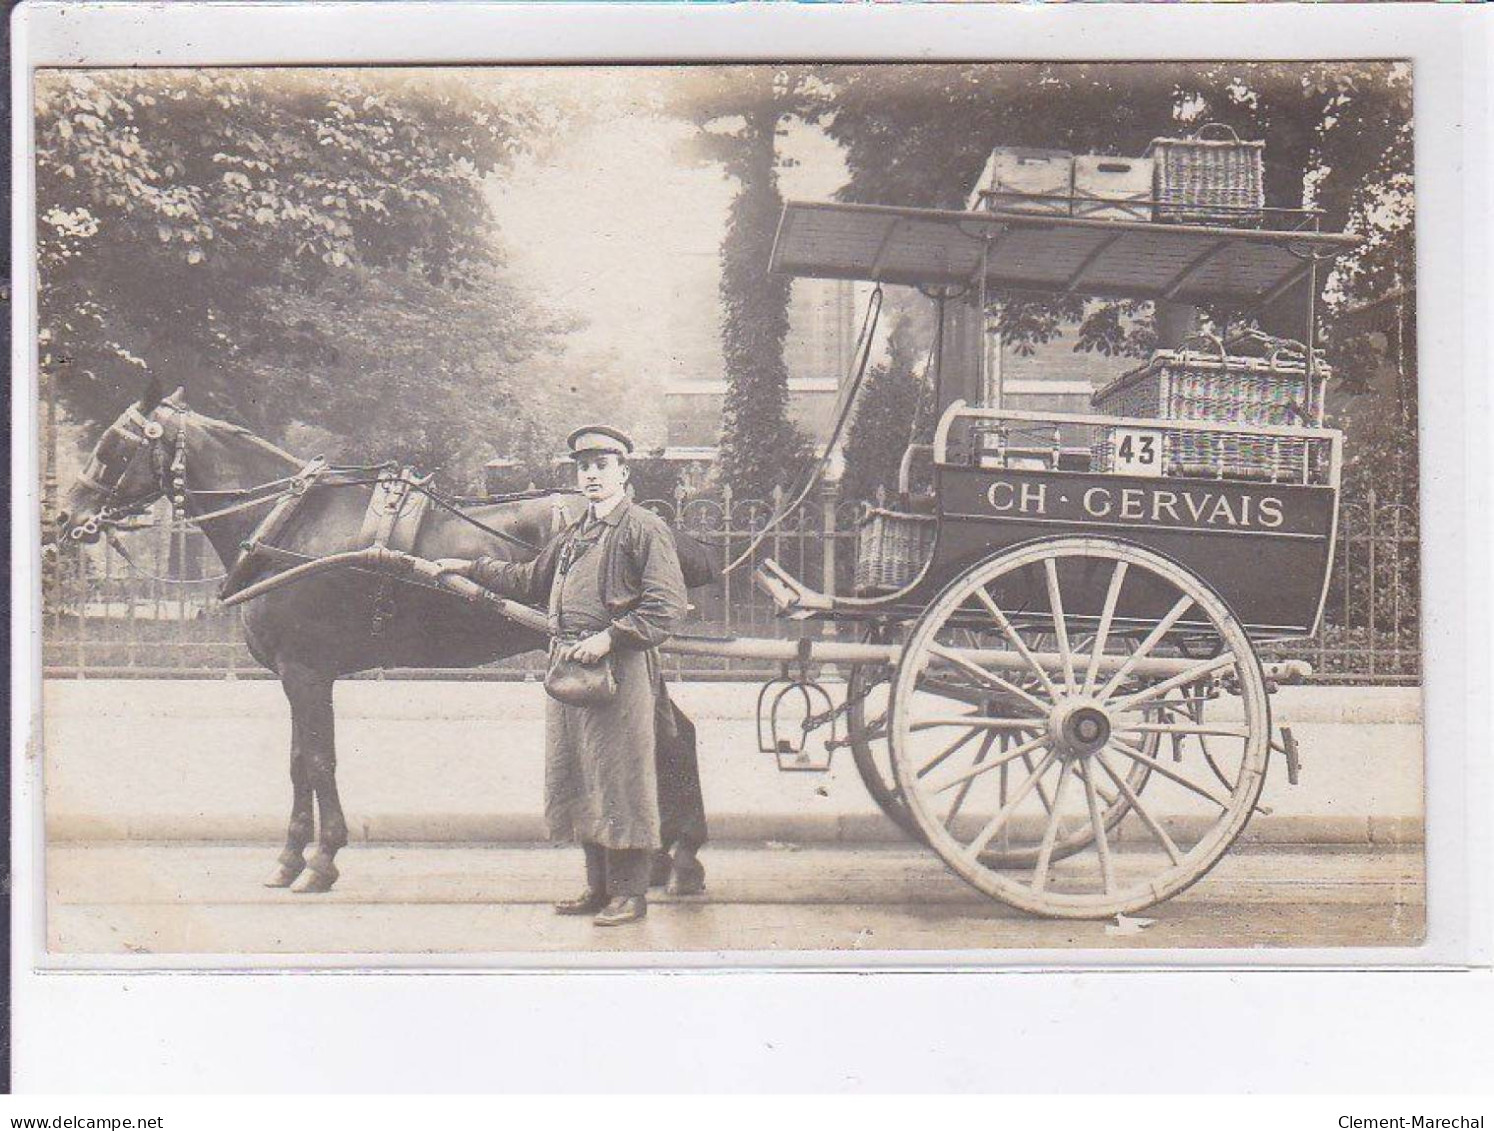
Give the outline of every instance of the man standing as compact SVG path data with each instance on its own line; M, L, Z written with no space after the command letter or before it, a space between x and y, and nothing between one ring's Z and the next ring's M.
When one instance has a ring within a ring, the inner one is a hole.
M688 610L686 592L672 532L660 518L626 498L633 444L625 433L604 425L588 425L573 432L567 440L588 514L553 539L533 562L514 563L481 557L462 570L481 585L515 599L536 604L547 597L552 647L568 648L573 659L585 664L612 663L617 693L603 702L576 707L549 698L546 717L546 817L551 837L582 844L587 885L579 897L555 905L561 915L591 915L603 927L628 923L644 918L651 865L662 838L655 762L656 710L664 693L658 650Z

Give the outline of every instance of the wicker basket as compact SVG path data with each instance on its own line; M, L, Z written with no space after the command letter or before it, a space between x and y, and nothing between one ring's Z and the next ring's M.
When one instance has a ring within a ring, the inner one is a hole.
M1263 216L1264 200L1263 173L1263 142L1243 142L1229 125L1211 122L1186 139L1156 138L1147 153L1155 158L1155 179L1156 219L1163 222L1237 225L1258 223ZM1222 137L1205 137L1209 130L1226 135Z
M1251 435L1250 426L1315 426L1328 367L1318 364L1310 381L1301 345L1275 339L1267 357L1233 356L1217 338L1201 335L1189 338L1178 351L1158 350L1147 365L1134 369L1093 394L1092 404L1105 415L1173 421L1206 420L1242 425L1241 433L1202 432L1172 428L1164 430L1163 471L1172 475L1300 481L1317 473L1318 447L1304 438ZM1107 472L1115 470L1114 430L1106 428L1092 447L1092 470Z
M1194 478L1234 479L1270 482L1318 483L1323 481L1327 466L1327 447L1308 438L1264 436L1245 433L1205 432L1168 428L1162 430L1162 466L1168 476ZM1092 450L1091 470L1110 474L1116 470L1116 445L1112 430L1107 429L1097 439Z
M937 522L932 516L896 512L876 507L868 507L858 529L857 554L854 582L858 594L886 593L901 589L915 580L931 553Z
M1133 369L1094 393L1091 404L1106 415L1179 420L1194 419L1272 426L1314 426L1323 383L1331 373L1320 361L1315 367L1311 389L1304 354L1296 343L1281 342L1265 358L1227 353L1225 344L1215 337L1201 334L1188 337L1178 351L1157 350L1146 365Z

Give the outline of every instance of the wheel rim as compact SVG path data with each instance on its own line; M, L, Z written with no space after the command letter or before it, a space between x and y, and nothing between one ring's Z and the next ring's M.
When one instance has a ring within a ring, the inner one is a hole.
M847 681L849 741L855 766L868 792L881 810L910 838L922 844L924 835L903 800L894 776L888 744L888 714L892 669L883 666L858 664L852 667Z
M1061 917L1106 917L1151 906L1186 888L1209 870L1243 829L1259 797L1269 752L1269 709L1261 669L1243 629L1211 587L1168 559L1138 547L1102 539L1071 538L1031 544L987 560L954 580L924 613L906 644L891 692L890 750L899 797L929 843L953 870L982 891L1026 911ZM974 663L967 645L971 624L994 630L1002 642ZM1217 639L1217 655L1191 660L1176 643L1183 633ZM953 681L989 692L987 703L974 709L942 692ZM1053 650L1037 652L1024 641L1023 626L1047 631ZM1222 717L1204 719L1204 703L1230 692ZM1144 631L1131 650L1122 641Z

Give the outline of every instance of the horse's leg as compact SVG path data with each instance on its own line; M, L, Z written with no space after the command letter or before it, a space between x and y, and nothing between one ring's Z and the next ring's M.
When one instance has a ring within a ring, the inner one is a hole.
M347 827L337 793L333 701L333 676L297 665L283 671L283 680L293 703L293 712L299 721L300 757L310 792L314 794L319 817L319 832L315 851L306 862L306 869L291 888L298 893L319 893L329 891L339 876L334 860L336 854L348 841Z
M278 888L289 887L305 871L304 849L315 838L314 797L305 754L306 741L304 735L306 724L304 709L299 705L303 698L293 689L290 680L283 680L282 686L291 708L291 732L290 775L293 793L292 806L285 847L279 857L277 869L265 882L265 886Z

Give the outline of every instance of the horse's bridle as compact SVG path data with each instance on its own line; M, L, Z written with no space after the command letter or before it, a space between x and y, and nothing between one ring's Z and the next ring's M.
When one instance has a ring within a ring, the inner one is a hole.
M167 428L153 416L147 416L133 403L107 430L121 436L135 447L110 482L103 477L109 474L108 466L99 458L96 448L87 465L78 476L78 482L103 495L103 502L88 520L69 528L68 537L77 542L96 534L104 527L141 512L162 495L170 497L175 510L179 512L185 507L185 418L189 410L179 405L170 404L176 423L172 457L168 463L162 443ZM145 454L152 458L156 489L135 499L120 501L118 497L122 485L139 458ZM129 425L138 426L139 432L132 431Z

